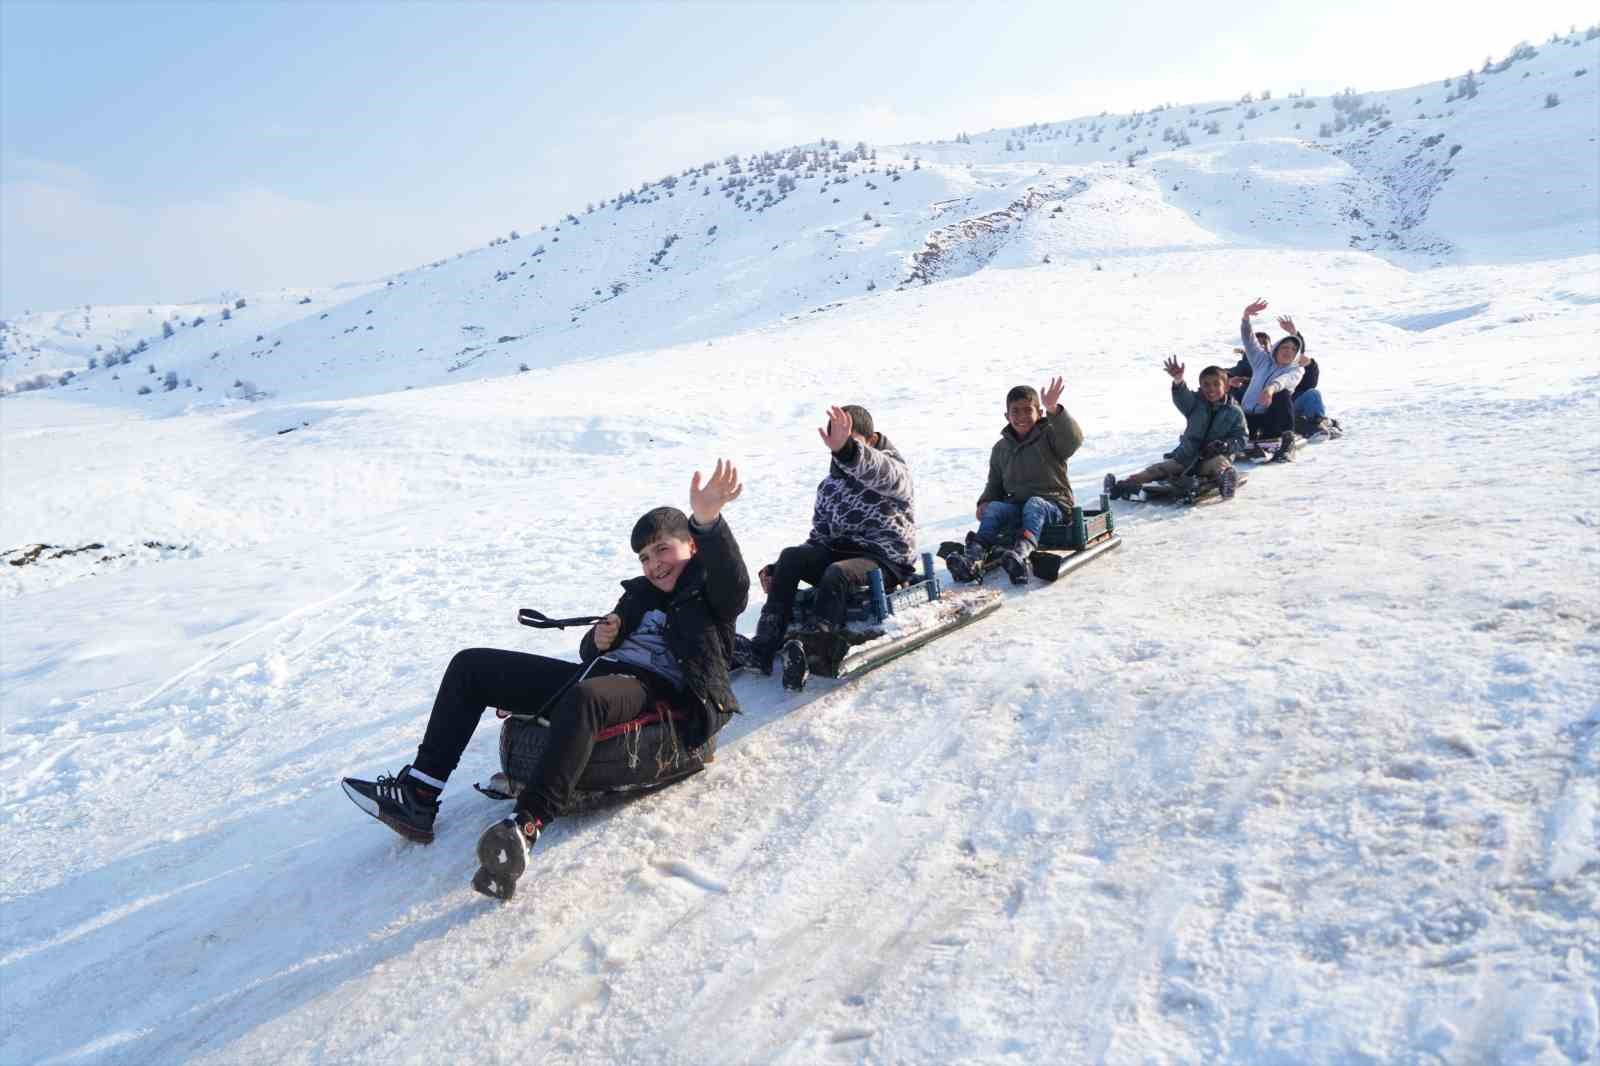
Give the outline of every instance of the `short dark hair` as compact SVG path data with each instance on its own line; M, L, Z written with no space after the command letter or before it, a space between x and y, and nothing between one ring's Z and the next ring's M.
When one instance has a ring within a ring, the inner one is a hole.
M852 434L859 434L870 440L874 434L874 425L872 416L863 406L851 404L843 406L842 410L850 416L852 425L851 430Z
M692 540L688 517L679 509L667 505L650 510L637 520L633 528L630 540L632 551L639 552L656 540L667 539Z
M1222 368L1216 365L1211 365L1200 371L1199 380L1202 381L1209 377L1214 377L1220 379L1226 388L1228 376L1226 371Z
M1032 402L1036 406L1040 406L1040 399L1037 390L1031 386L1025 385L1019 385L1010 389L1006 397L1006 404L1008 408L1013 403L1024 400Z

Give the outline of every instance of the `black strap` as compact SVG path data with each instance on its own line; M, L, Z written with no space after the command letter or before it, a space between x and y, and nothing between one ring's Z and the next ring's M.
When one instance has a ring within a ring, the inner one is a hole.
M525 608L518 611L518 621L523 625L538 629L560 629L579 626L591 626L601 621L604 616L583 616L559 619L553 619L541 612L533 609Z

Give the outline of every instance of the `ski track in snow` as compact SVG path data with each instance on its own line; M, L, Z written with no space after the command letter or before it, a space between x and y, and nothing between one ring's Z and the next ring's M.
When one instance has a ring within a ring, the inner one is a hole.
M0 619L5 715L0 747L0 1062L1099 1063L1594 1062L1600 1053L1600 514L1595 499L1600 256L1407 271L1362 252L1237 245L1243 208L1148 212L1148 182L1131 180L1017 212L1011 236L940 282L729 335L549 365L536 374L352 399L348 380L291 407L151 420L33 395L5 401L6 535L199 544L98 570L82 562L13 580ZM812 432L826 403L860 399L912 462L925 547L967 529L1007 386L1062 373L1088 441L1070 465L1081 496L1167 450L1179 429L1159 361L1228 362L1240 305L1259 292L1295 315L1323 369L1323 392L1350 432L1252 474L1232 503L1189 509L1118 503L1123 546L1047 591L1008 592L1003 610L849 686L792 696L762 677L737 681L742 705L707 772L666 791L550 826L514 901L501 906L471 892L476 834L504 809L466 787L496 770L495 722L481 728L452 780L432 847L407 844L357 811L336 788L339 776L393 771L411 757L449 655L482 644L571 656L577 636L516 628L514 610L605 611L635 566L622 534L640 510L684 497L690 471L735 456L748 489L727 511L752 570L803 536L825 460ZM1036 270L1041 250L1065 259L1091 237L1107 250L1106 269ZM1016 186L976 179L962 218L1016 201ZM90 492L67 495L61 470L81 461ZM1281 167L1307 150L1255 146ZM1248 171L1243 143L1211 160Z

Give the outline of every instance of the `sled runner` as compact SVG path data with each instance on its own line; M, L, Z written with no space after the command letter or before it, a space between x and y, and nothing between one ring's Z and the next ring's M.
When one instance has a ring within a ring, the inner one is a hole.
M1220 483L1216 479L1187 476L1180 478L1147 483L1142 488L1144 501L1191 505L1222 502L1224 498L1221 493ZM1236 470L1235 490L1248 482L1248 475Z

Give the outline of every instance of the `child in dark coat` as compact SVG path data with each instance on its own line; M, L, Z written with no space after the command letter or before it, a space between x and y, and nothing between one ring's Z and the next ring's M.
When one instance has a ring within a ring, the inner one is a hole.
M344 778L343 789L358 806L410 840L430 844L442 792L487 706L520 714L543 714L550 722L550 741L512 816L490 826L479 839L480 872L474 887L499 898L510 898L541 830L564 811L592 754L595 732L637 718L662 699L686 714L684 743L694 748L716 733L738 709L729 678L737 618L748 602L749 577L737 543L721 511L743 491L734 465L719 460L709 481L695 471L690 486L691 516L671 507L656 508L637 520L630 539L644 575L623 582L624 593L614 609L583 638L580 655L587 666L525 653L481 648L456 653L444 675L414 763L375 780Z
M1163 367L1172 379L1171 393L1174 406L1187 417L1186 426L1177 447L1160 461L1121 480L1107 473L1104 490L1114 498L1129 498L1139 493L1143 485L1153 481L1177 478L1192 472L1217 481L1223 497L1232 497L1237 480L1230 457L1247 447L1246 423L1242 409L1228 396L1228 375L1218 366L1209 366L1200 374L1198 395L1189 389L1184 380L1185 367L1174 358L1167 358Z

